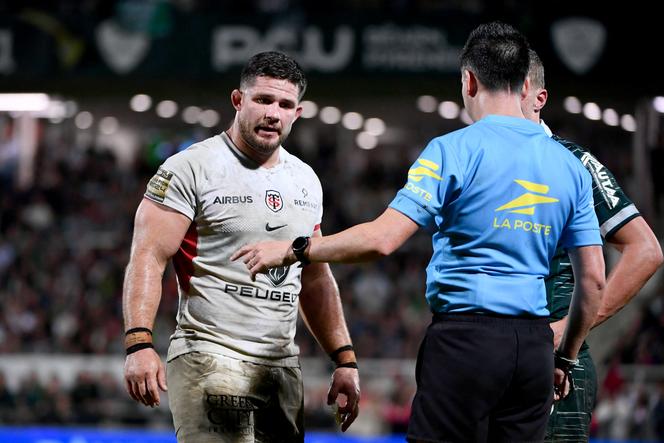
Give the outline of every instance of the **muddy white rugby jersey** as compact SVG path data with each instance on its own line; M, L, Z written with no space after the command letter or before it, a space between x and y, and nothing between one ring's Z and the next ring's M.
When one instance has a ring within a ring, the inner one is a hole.
M230 256L243 245L266 240L291 240L298 236L311 236L320 224L322 213L322 190L319 179L310 167L281 147L279 164L269 169L260 167L236 148L226 133L199 142L167 159L147 186L145 197L176 210L191 219L192 223L178 252L173 258L179 286L178 324L169 347L168 360L192 351L217 353L248 361L270 365L297 366L298 349L294 342L302 270L298 264L272 269L268 275L259 274L253 283L243 261L230 262Z

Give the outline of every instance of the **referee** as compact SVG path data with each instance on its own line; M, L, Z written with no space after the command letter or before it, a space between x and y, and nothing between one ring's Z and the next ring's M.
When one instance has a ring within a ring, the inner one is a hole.
M443 442L454 441L524 442L542 440L555 389L564 396L567 374L596 315L605 281L600 232L593 208L590 175L574 155L549 137L541 126L524 118L520 105L521 93L528 89L529 46L524 36L507 24L495 22L479 26L470 35L461 54L462 94L466 109L475 124L432 140L409 170L407 182L383 214L372 222L361 224L334 235L309 239L297 238L289 248L288 242L269 242L245 246L231 258L243 260L253 276L272 267L295 262L352 262L378 258L392 253L421 227L433 227L433 255L427 270L426 298L434 316L419 351L416 372L417 389L407 436L409 441ZM577 277L566 330L554 359L553 334L549 326L544 279L558 243L568 250Z

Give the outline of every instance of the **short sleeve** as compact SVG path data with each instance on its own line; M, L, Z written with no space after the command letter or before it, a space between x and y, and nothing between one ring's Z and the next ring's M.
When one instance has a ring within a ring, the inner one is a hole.
M406 184L397 194L389 206L405 215L421 226L432 226L436 216L441 215L444 208L461 187L462 177L456 156L446 148L443 137L431 141L408 171L408 178Z
M594 208L598 217L598 221L600 225L600 233L605 238L609 238L615 234L620 228L634 218L641 216L633 202L629 199L615 178L611 171L588 152L585 152L582 161L586 168L590 172L593 182Z
M553 134L553 139L563 145L578 158L591 175L594 201L594 207L600 227L600 232L603 238L610 238L623 226L633 219L640 216L639 211L621 187L611 171L586 149L575 143Z
M185 151L168 158L159 168L156 174L150 179L144 197L173 209L193 220L196 214L197 202L195 187L195 175L191 164L184 154Z
M582 171L581 178L581 184L576 206L572 215L568 223L563 230L559 244L565 248L571 248L594 245L602 245L602 241L597 218L594 208L590 174L585 169L579 169Z

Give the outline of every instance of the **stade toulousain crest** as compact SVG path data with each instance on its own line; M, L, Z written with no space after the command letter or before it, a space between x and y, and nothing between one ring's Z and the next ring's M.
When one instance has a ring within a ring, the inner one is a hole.
M289 272L290 266L281 266L283 267L270 268L268 271L267 276L271 283L276 287L280 286L285 280Z
M275 190L267 190L265 197L265 202L268 208L272 210L273 212L277 212L281 210L283 206L283 201L281 196L279 192Z

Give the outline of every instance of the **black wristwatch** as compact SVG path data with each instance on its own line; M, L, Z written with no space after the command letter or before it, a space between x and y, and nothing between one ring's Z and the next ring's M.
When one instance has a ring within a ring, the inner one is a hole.
M304 236L300 236L295 239L292 244L291 248L298 261L303 265L307 265L311 262L304 256L305 252L309 245L310 237Z

